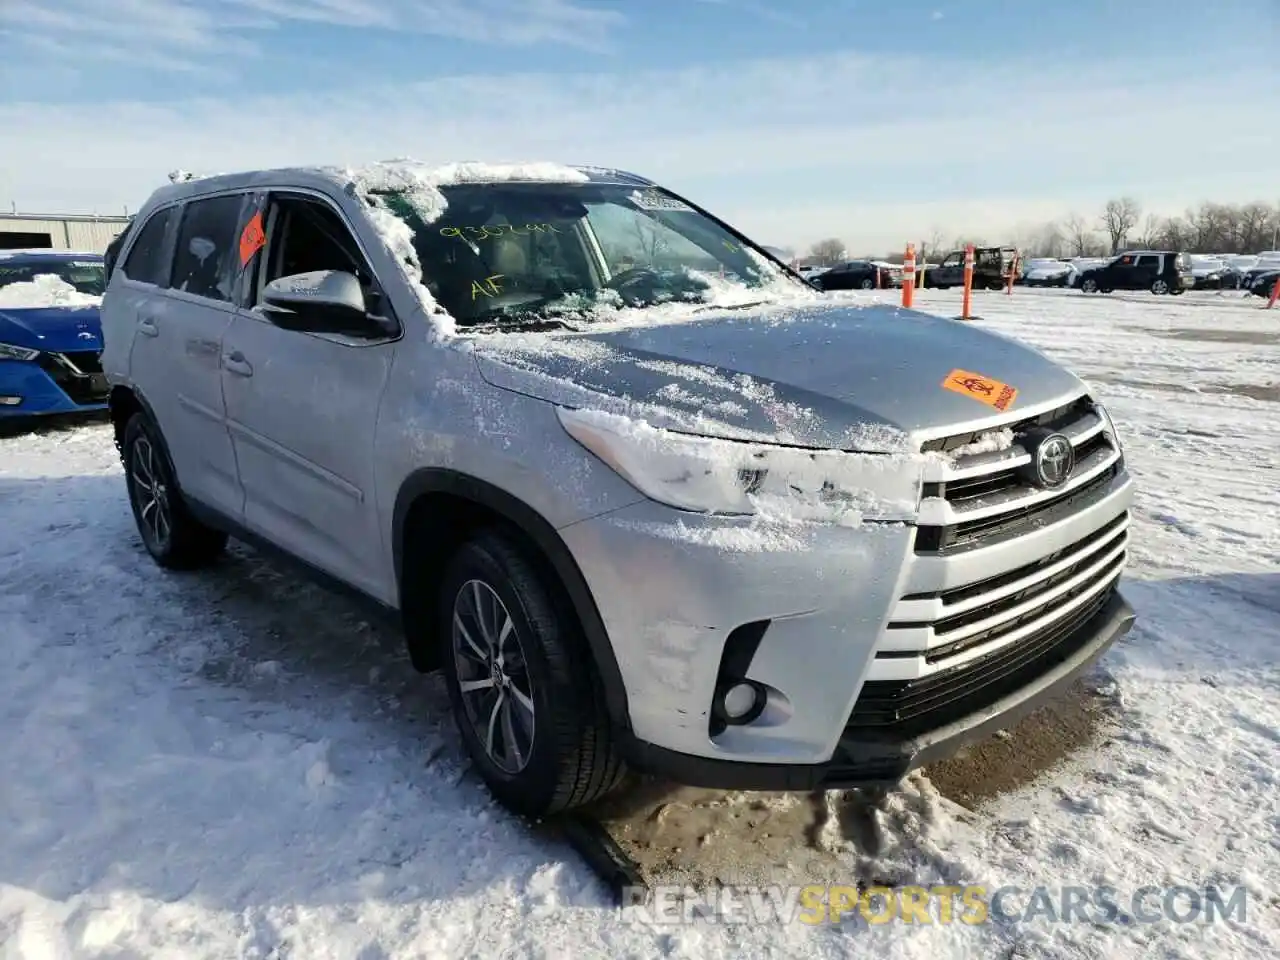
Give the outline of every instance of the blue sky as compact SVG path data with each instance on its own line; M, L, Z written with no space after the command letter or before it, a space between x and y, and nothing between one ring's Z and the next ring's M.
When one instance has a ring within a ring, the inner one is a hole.
M801 246L831 234L868 249L939 234L1006 239L1031 224L1077 211L1092 217L1108 196L1131 192L1153 211L1172 213L1200 200L1280 200L1280 131L1264 117L1280 118L1280 0L1086 0L1032 3L1027 0L423 0L5 0L0 5L0 205L63 211L135 209L170 168L210 171L295 163L355 163L401 155L428 159L552 159L626 167L656 177L731 219L763 242Z

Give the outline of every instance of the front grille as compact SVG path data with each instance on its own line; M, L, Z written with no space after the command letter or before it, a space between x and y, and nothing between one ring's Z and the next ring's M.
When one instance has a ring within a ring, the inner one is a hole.
M102 370L99 352L90 351L77 351L65 353L45 353L40 355L37 362L72 401L78 405L95 405L105 402L110 390Z
M1066 616L987 655L916 680L900 681L870 681L864 684L848 722L849 733L912 738L984 709L1027 685L1076 653L1092 638L1090 623L1110 601L1120 576L1116 575L1099 594Z
M98 351L72 351L59 354L82 374L95 374L102 373L101 356Z
M1009 425L1015 441L1007 450L988 452L966 452L962 449L980 439L980 434L966 433L930 441L922 449L950 455L948 462L922 486L922 515L916 531L915 548L916 554L940 554L1019 536L1086 508L1109 493L1113 479L1122 471L1122 457L1105 428L1105 422L1089 397L1082 397L1068 404ZM1072 440L1076 464L1075 479L1059 492L1046 491L1032 484L1026 476L1029 454L1021 444L1027 430L1042 427L1061 432ZM930 522L930 510L944 518L939 522Z
M1078 420L1082 416L1092 412L1094 407L1089 398L1085 396L1064 405L1029 418L1023 418L1008 426L1015 435L1033 427L1043 427L1059 430ZM958 434L925 442L922 448L924 452L948 453L977 441L982 435L984 431Z

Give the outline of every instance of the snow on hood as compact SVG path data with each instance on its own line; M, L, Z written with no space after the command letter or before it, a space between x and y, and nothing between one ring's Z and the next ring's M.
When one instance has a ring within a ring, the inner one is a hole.
M0 309L31 309L54 308L96 307L101 305L102 297L81 293L72 285L55 274L39 274L32 281L9 284L0 288Z
M443 339L457 333L454 318L438 303L422 281L422 271L413 242L413 230L403 219L392 212L377 192L397 191L426 225L442 217L448 202L439 188L448 185L518 181L537 182L585 183L590 179L585 173L565 165L548 162L489 163L470 161L434 165L407 158L380 162L357 168L324 168L324 172L338 180L366 203L368 216L384 244L404 270L438 338Z

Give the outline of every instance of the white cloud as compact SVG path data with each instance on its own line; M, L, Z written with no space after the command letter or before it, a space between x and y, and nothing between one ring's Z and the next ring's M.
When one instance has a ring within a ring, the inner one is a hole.
M1002 64L837 54L818 57L729 62L677 71L462 76L394 86L378 85L218 99L80 104L0 103L0 130L17 132L0 156L0 205L65 210L136 208L171 169L222 170L305 163L348 163L408 154L429 160L542 158L628 167L682 190L767 243L802 245L825 235L840 235L856 248L889 248L933 231L996 234L1074 209L1091 213L1109 196L1125 191L1172 213L1191 201L1276 198L1274 151L1262 99L1276 97L1265 65L1224 68L1202 54L1193 81L1176 64L1137 60L1049 67L1032 59ZM254 0L260 16L303 0ZM1221 97L1222 89L1261 91L1253 97ZM354 0L331 0L355 16ZM181 39L188 28L169 27Z
M291 23L309 23L410 32L496 44L521 45L552 43L591 48L605 45L611 32L626 21L620 13L576 0L4 0L0 5L0 28L22 44L38 48L56 42L86 58L119 59L125 54L134 55L134 66L168 69L200 67L216 56L259 54L263 32Z

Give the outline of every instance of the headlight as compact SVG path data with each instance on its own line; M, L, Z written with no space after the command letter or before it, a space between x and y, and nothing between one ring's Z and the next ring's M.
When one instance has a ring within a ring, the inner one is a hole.
M4 343L0 343L0 359L9 359L23 361L27 361L34 360L40 353L40 351L16 346Z
M1106 407L1098 402L1095 406L1103 421L1104 425L1104 430L1112 440L1113 445L1117 451L1123 452L1121 440L1110 414Z
M923 458L906 454L852 453L829 450L810 450L701 437L660 428L622 416L598 411L557 408L559 420L569 434L648 498L679 509L705 513L758 517L771 520L806 520L855 525L863 520L902 521L913 519L918 505Z

